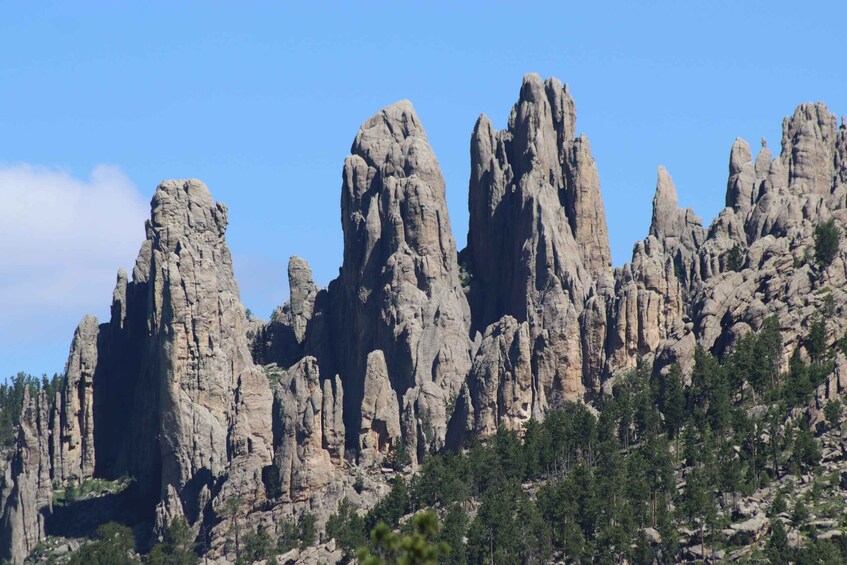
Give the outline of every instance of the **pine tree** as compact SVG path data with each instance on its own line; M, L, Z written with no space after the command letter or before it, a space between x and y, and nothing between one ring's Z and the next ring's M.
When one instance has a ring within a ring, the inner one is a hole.
M359 562L363 565L437 565L441 557L447 555L451 550L448 544L436 541L440 527L437 515L434 511L426 511L415 515L412 519L413 533L406 535L395 534L386 524L380 524L371 532L372 547L359 549L358 556Z
M681 369L678 364L672 364L665 378L664 395L663 405L666 428L670 437L677 440L685 417L685 406L684 389L682 381L682 374Z
M826 326L824 318L820 314L816 314L813 318L810 328L809 334L806 340L806 348L813 363L818 364L822 361L826 353Z
M840 421L842 410L842 402L837 398L828 401L824 408L824 414L831 429L840 425Z
M787 564L790 559L791 552L786 531L782 521L778 518L771 519L771 532L767 544L767 556L771 563L776 564Z
M815 229L814 240L815 256L817 265L821 268L825 268L829 266L837 255L841 237L840 231L836 225L833 218L818 224Z

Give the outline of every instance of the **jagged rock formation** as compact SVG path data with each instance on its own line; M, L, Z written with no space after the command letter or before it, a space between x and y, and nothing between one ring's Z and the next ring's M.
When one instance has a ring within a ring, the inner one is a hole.
M298 257L291 257L288 266L288 275L290 298L285 304L274 311L268 324L258 328L252 341L251 347L255 361L260 363L266 360L273 360L278 364L285 367L290 366L303 357L309 323L314 315L315 301L319 290L313 279L311 269L307 261Z
M52 493L50 447L50 421L48 415L49 400L43 391L33 397L28 389L24 392L23 407L15 452L4 472L0 500L0 559L17 563L22 561L45 536L45 512L49 513L52 507Z
M148 437L158 438L155 445L147 445L153 455L144 452L122 453L129 471L148 487L157 486L164 497L168 484L177 489L193 520L198 516L197 498L204 487L213 492L219 486L214 481L228 474L230 487L249 497L262 497L255 484L261 485L261 469L272 461L272 438L270 421L271 393L263 371L252 363L246 339L246 320L232 272L231 256L223 238L227 226L226 207L215 203L204 184L192 181L168 181L158 187L152 202L152 214L147 226L147 239L136 264L136 271L149 290L145 309L148 335L142 337L143 360L136 376L135 398L142 398L150 388L160 391L151 419L139 413L147 407L136 403L139 409L130 426L128 446L136 446Z
M401 432L400 413L396 394L391 385L384 355L378 349L368 355L364 384L364 392L361 408L361 420L359 436L359 459L366 466L379 462L384 455L401 440Z
M344 164L342 179L342 228L344 235L344 258L339 277L326 290L315 294L310 277L292 277L293 271L308 273L308 267L289 268L292 298L282 312L304 312L290 318L307 323L272 321L262 333L263 342L256 347L266 359L285 367L292 362L283 352L302 346L305 353L317 357L322 375L339 374L344 390L344 418L348 447L377 452L402 440L408 445L414 460L419 451L444 446L448 418L444 407L457 396L471 365L470 311L460 284L456 247L446 206L444 181L420 120L409 101L402 101L385 108L362 125ZM362 407L373 390L375 375L384 375L378 386L380 402L400 414L398 423L391 416L391 443L385 444L385 430L370 427L386 423L380 415L364 416ZM373 353L379 351L384 367L376 369ZM285 337L279 326L292 328ZM374 462L370 454L362 460ZM395 399L389 403L388 390Z
M770 151L764 146L754 161L748 143L737 139L731 149L726 207L717 217L707 232L693 222L683 221L682 235L669 239L666 220L658 230L655 211L651 235L663 234L664 260L674 262L682 290L684 327L676 325L674 337L685 340L689 358L695 342L717 354L730 349L737 338L750 331L758 330L768 316L777 315L785 347L784 364L797 348L803 352L803 339L814 315L822 310L828 294L838 306L847 298L841 287L845 278L842 254L821 273L813 258L815 226L829 217L838 218L840 226L846 220L843 145L847 130L836 127L836 120L822 104L802 104L783 124L782 150L780 156L772 160ZM830 341L843 334L843 324L837 316L828 320ZM654 349L661 351L671 347L669 338ZM668 359L678 359L681 355L673 354ZM684 216L680 211L677 226Z
M92 316L85 316L80 323L74 335L66 368L65 392L56 399L54 411L53 434L53 452L56 459L54 474L57 480L76 482L93 476L95 467L94 420L93 379L97 365L97 336L99 329L97 319Z
M50 512L51 483L69 484L95 475L113 477L126 473L136 479L142 498L151 506L162 500L157 516L185 515L194 522L213 496L238 495L250 501L264 498L262 471L272 460L271 392L263 371L252 362L246 336L246 319L232 272L232 261L224 239L227 208L214 202L204 184L193 180L164 182L156 191L146 235L130 282L120 270L113 299L111 321L98 327L95 318L85 317L75 335L67 366L65 390L56 399L53 418L48 419L46 398L33 401L21 430L17 454L7 472L12 495L4 495L4 534L16 540L8 557L17 563L44 534L42 521Z
M332 328L335 356L344 385L345 407L355 414L364 399L370 353L382 350L389 379L403 414L403 435L413 454L424 447L442 447L446 435L447 419L437 418L450 397L457 395L470 366L469 310L459 282L456 248L447 211L444 180L419 119L410 102L401 101L384 109L361 126L344 166L342 189L342 228L344 235L344 259L339 278L329 288L336 326ZM362 429L358 417L347 418L348 434Z
M730 152L725 208L707 229L691 209L681 209L671 175L660 166L649 233L634 246L631 263L612 269L598 173L586 137L576 134L575 107L566 85L527 74L505 130L498 131L481 115L472 133L468 247L458 255L447 212L444 181L420 120L407 100L390 105L362 124L343 166L341 199L344 257L339 277L320 290L305 259L291 258L288 273L291 297L265 325L244 315L225 238L227 211L199 180L167 181L156 189L146 236L131 276L119 270L107 324L85 316L74 335L62 390L54 397L27 394L16 447L6 467L0 501L0 556L19 563L45 535L54 484L66 486L95 477L135 479L151 528L161 533L176 516L183 516L209 539L209 554L223 556L222 521L209 520L230 497L240 499L240 510L268 523L306 510L319 513L319 523L348 495L363 506L374 503L381 493L353 488L348 467L372 468L405 446L414 465L426 451L458 446L466 437L491 435L500 427L516 430L566 400L590 402L611 389L618 375L646 360L658 374L677 361L688 374L698 345L719 355L732 349L736 339L775 316L781 329L785 355L808 356L804 337L816 316L826 312L827 341L831 344L845 332L847 263L841 250L829 266L815 263L814 231L819 222L833 217L842 230L847 223L847 131L822 104L803 104L783 124L782 151L775 159L765 146L754 159L748 143L736 139ZM826 401L845 392L847 363L842 355L807 412L814 423Z
M274 424L279 427L274 447L274 467L278 473L278 487L283 496L298 499L307 498L311 492L331 482L333 472L331 449L337 459L343 456L344 431L338 410L342 395L341 389L338 390L338 402L333 393L330 379L324 382L330 386L321 387L320 377L317 361L312 357L305 357L286 372L275 391Z
M634 367L638 359L656 352L663 340L674 332L679 330L685 316L685 284L698 269L694 262L696 250L705 238L706 232L701 226L701 220L689 209L680 209L676 189L670 176L664 167L659 167L652 219L648 237L634 246L632 261L614 272L616 281L613 321L610 325L608 373Z
M605 300L601 295L611 286L609 245L598 176L587 138L575 134L575 107L566 87L553 78L543 82L536 74L525 76L519 98L510 115L507 130L496 132L486 116L479 117L471 139L470 222L467 248L462 255L473 278L471 294L475 328L481 329L507 315L529 323L539 406L544 409L565 399L576 400L597 387L605 353L602 349L585 350L581 334L606 333L602 326L605 322Z
M464 411L465 428L481 436L489 435L496 432L499 427L518 430L532 417L543 418L543 408L540 403L541 396L536 388L536 383L532 373L532 346L527 322L519 323L510 316L504 316L501 320L488 327L472 367L467 386L463 390L461 401Z

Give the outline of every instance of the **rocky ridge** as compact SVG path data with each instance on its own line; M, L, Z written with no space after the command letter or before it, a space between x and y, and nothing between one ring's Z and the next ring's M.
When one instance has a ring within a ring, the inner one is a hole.
M208 556L224 559L223 501L237 498L240 515L275 532L279 517L312 511L321 526L343 496L366 508L385 490L378 480L363 490L352 487L355 473L378 467L396 451L407 449L412 467L429 451L458 447L468 437L490 435L500 427L515 429L567 401L591 402L610 390L618 375L644 361L660 373L674 361L689 371L698 345L719 355L775 314L785 341L785 366L792 355L808 356L803 338L815 315L827 307L842 314L847 302L847 263L842 252L826 267L811 260L815 227L830 217L847 226L847 131L822 104L802 104L783 124L782 151L775 159L765 145L754 160L748 143L738 139L731 148L725 208L707 228L691 209L680 209L671 175L660 166L649 234L634 245L631 263L612 269L599 177L587 138L577 134L575 105L567 88L558 81L527 74L505 130L497 131L483 115L472 130L468 247L458 253L450 227L443 177L418 115L407 100L390 105L362 124L343 166L341 199L344 257L339 277L320 290L305 259L293 258L289 265L290 298L265 325L246 318L225 240L227 211L199 180L167 181L156 188L146 234L131 277L119 270L108 323L85 316L73 338L63 390L54 398L27 395L16 447L6 465L0 503L0 557L20 563L48 533L54 488L96 478L133 477L155 533L183 515L198 536L210 539ZM827 400L843 393L847 365L840 363L808 412L813 420ZM843 318L832 315L827 338L830 345L845 332Z

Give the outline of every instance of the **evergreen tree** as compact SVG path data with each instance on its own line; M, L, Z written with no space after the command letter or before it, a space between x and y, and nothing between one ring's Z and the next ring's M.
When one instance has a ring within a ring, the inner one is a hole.
M685 413L685 402L684 391L681 368L675 362L670 368L665 378L664 384L663 407L663 411L665 418L665 426L670 437L677 439L684 421Z
M417 513L412 520L413 532L408 535L396 535L386 524L379 524L371 533L372 546L358 551L359 562L363 565L437 565L441 557L450 553L451 549L446 543L437 541L440 526L437 515L432 511Z
M305 548L314 544L316 539L316 534L315 517L313 514L306 512L300 516L298 523L298 527L300 539L300 547Z
M241 561L247 564L263 560L267 562L271 560L275 561L275 556L274 545L269 535L265 529L260 527L256 532L248 532L243 539L243 549L240 557Z
M727 268L731 271L739 271L743 263L743 249L740 244L735 244L730 250L727 254Z
M285 553L298 546L300 534L297 524L291 518L285 518L277 527L279 533L276 546L279 553Z
M766 318L759 333L759 340L764 351L768 370L772 388L777 388L783 347L779 318L773 315Z
M686 476L686 485L682 500L681 509L692 528L699 529L701 541L701 548L705 554L705 537L707 528L713 523L716 513L715 501L706 479L706 474L701 467L696 467Z
M840 425L840 421L842 410L842 402L837 398L828 401L824 408L824 414L831 429Z
M356 550L367 542L366 532L364 522L346 497L339 504L336 513L332 514L327 521L325 528L327 539L335 539L338 545L345 550L345 555L348 559L353 556Z
M795 436L793 449L792 460L802 468L806 469L810 469L816 466L820 461L821 457L821 453L816 441L805 422L800 427Z
M795 352L790 361L789 365L789 369L783 389L783 397L787 405L791 407L801 405L807 402L810 398L814 389L809 374L809 370L801 360L798 352Z
M814 240L815 256L817 265L821 268L825 268L829 266L837 255L841 237L840 229L836 225L834 219L830 219L817 225L815 229Z
M392 528L397 526L401 517L408 513L411 508L410 500L407 488L406 483L402 476L396 476L392 484L392 487L388 495L369 511L365 519L366 530L372 530L380 522L384 523Z
M185 518L177 517L170 523L164 542L156 545L147 556L144 562L153 565L196 565L200 561L193 549L194 536Z
M241 527L237 518L241 506L243 501L240 497L230 497L224 501L221 510L222 518L228 521L226 536L227 542L233 544L236 558L240 557L240 531Z
M806 348L813 363L818 364L823 360L827 352L826 339L826 326L824 318L820 314L816 314L813 318L810 327L809 334L806 340Z
M791 518L792 522L797 529L803 526L809 518L809 512L805 504L802 499L797 499L794 508L792 512Z
M98 527L96 533L97 540L84 546L78 551L71 555L68 565L134 565L141 562L133 551L135 541L131 530L127 527L113 522L109 522Z
M468 525L468 519L467 514L461 505L457 504L453 504L448 509L444 518L443 526L438 537L438 541L446 543L452 549L447 555L442 557L442 562L448 565L464 565L467 561L465 553L464 538Z
M767 554L768 558L772 564L785 564L789 563L791 552L785 527L780 519L775 518L771 520L771 532L767 544Z

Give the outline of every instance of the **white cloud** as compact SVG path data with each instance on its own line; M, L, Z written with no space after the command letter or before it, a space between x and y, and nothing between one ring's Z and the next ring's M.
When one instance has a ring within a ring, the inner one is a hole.
M69 345L74 326L85 313L107 314L117 268L124 267L130 270L144 236L144 221L148 216L149 205L126 175L118 167L98 165L87 179L78 179L64 172L24 164L0 167L0 360L4 352L17 344L32 344L39 340L58 337L56 332L63 332Z

